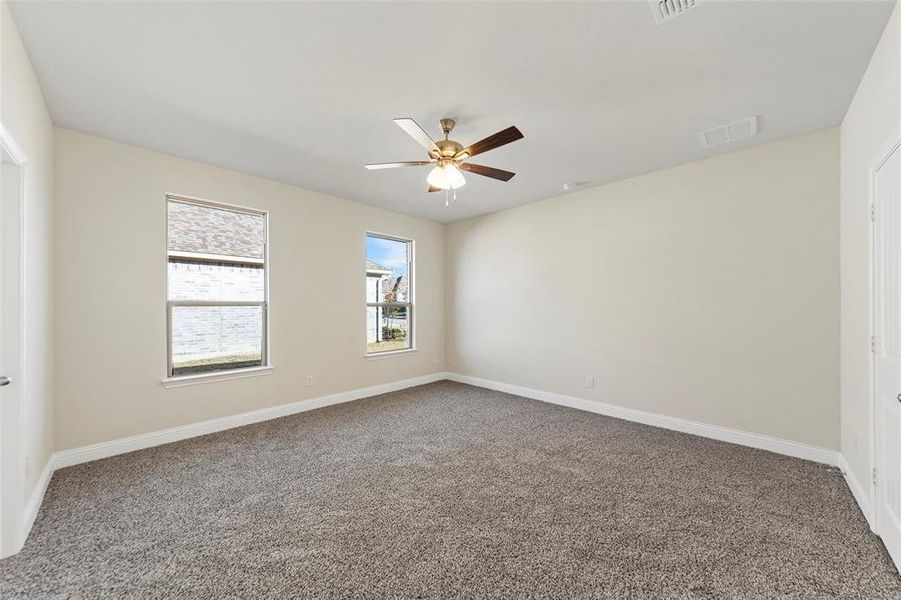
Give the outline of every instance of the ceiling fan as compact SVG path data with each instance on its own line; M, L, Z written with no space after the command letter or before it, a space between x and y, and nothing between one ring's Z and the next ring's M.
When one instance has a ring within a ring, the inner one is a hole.
M427 178L429 192L444 190L454 190L464 186L466 182L461 170L503 181L509 181L516 173L481 165L465 162L469 158L523 138L523 134L514 126L505 129L483 139L465 148L458 142L447 138L455 125L455 120L447 118L439 120L446 139L435 142L412 118L398 118L393 121L428 151L430 160L369 164L363 166L371 170L413 166L434 166Z

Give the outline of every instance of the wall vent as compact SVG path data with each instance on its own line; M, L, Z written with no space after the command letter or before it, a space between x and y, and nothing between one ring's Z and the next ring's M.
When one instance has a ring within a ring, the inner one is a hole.
M758 120L756 115L750 117L708 129L699 133L700 140L703 147L707 148L755 136L758 132Z
M658 25L670 20L701 3L704 0L649 0L655 20Z

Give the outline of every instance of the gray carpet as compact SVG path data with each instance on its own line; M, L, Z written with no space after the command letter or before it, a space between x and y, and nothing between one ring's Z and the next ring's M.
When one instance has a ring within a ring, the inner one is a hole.
M21 554L0 562L0 596L4 598L452 598L901 598L901 581L877 538L869 531L840 473L832 468L765 452L631 423L450 382L442 382L68 468L55 474L30 538Z

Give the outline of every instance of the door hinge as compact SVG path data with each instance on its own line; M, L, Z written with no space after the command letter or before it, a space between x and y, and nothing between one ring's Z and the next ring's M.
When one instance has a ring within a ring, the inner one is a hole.
M874 486L877 486L877 469L875 466L872 470L872 481Z
M876 352L877 343L877 339L875 335L872 335L870 341L870 350L873 354L874 353Z
M875 222L876 218L876 205L871 203L870 208L870 220Z

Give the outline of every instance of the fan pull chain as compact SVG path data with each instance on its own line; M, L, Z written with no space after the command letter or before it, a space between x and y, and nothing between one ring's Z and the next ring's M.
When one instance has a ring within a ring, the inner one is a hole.
M445 206L448 207L451 200L450 197L450 190L446 189L445 190ZM453 192L453 196L452 201L455 202L456 200L456 189L454 189Z

